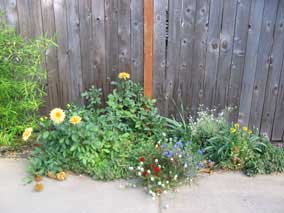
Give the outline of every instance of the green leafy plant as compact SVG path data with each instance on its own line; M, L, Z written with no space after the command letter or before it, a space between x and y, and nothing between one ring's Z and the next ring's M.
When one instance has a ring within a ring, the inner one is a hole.
M26 40L16 34L15 30L2 23L0 26L0 104L0 117L1 121L0 128L0 145L15 145L16 136L17 136L28 126L35 126L37 111L43 102L43 98L45 94L46 73L40 66L44 55L43 54L47 48L54 44L51 40L44 38L33 40Z

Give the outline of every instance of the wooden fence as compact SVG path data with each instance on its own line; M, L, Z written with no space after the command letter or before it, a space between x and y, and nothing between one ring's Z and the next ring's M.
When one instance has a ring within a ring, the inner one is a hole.
M110 82L116 79L118 72L123 71L130 72L133 80L142 84L144 80L144 73L149 73L149 67L153 69L152 84L154 97L158 100L158 106L163 116L176 113L176 106L182 103L189 111L194 112L200 104L210 108L215 107L222 109L226 106L237 106L237 113L232 115L232 120L237 120L243 125L247 125L258 128L265 133L274 141L283 141L284 127L284 67L283 63L284 49L284 0L0 0L0 7L6 11L6 18L24 37L36 37L44 34L48 36L56 35L58 47L47 51L44 64L48 71L48 107L62 106L71 101L80 101L80 93L94 84L98 87L103 88L104 100L111 89ZM148 49L144 62L144 44L154 49ZM147 77L144 82L150 82ZM144 19L146 25L144 29ZM151 32L153 28L153 38Z

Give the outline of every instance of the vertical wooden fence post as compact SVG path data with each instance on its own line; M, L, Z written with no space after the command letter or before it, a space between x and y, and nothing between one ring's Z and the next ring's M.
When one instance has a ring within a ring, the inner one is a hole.
M152 92L153 72L153 29L154 9L154 0L144 0L144 95L148 97L152 97L153 92Z

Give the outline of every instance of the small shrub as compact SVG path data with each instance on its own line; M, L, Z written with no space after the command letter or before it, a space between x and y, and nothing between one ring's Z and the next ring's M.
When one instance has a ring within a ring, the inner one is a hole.
M183 141L176 139L163 137L165 138L154 145L153 144L151 151L140 156L136 161L137 163L133 166L128 168L134 173L134 176L141 180L142 185L144 186L146 191L154 198L158 197L163 193L165 193L169 190L174 188L182 184L182 183L191 182L195 176L198 170L202 156L198 154L192 150L192 144L189 142Z

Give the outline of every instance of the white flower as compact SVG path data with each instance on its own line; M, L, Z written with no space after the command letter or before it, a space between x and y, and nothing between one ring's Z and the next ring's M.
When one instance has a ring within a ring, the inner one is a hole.
M159 181L158 184L159 185L163 184Z
M155 159L155 163L158 163L158 159Z
M169 181L166 181L166 184L169 184Z
M144 168L142 166L140 170L142 172L144 172Z
M186 164L185 163L184 168L187 168L189 166Z
M141 167L139 166L138 165L137 170L141 170Z
M161 184L161 185L164 189L165 185L165 184Z
M129 167L129 169L131 172L134 168L133 167Z
M167 190L166 190L162 193L167 194Z
M151 177L150 180L153 181L156 179L153 177Z
M152 172L149 170L147 170L147 173L150 174Z
M181 154L177 157L181 158L183 156Z
M137 175L140 176L143 174L140 172L138 172Z
M161 134L165 137L166 137L166 133L164 132Z
M174 176L174 180L177 180L178 175L177 174Z
M172 158L169 160L173 161L175 159Z
M161 165L158 165L159 168L161 168Z
M140 163L140 165L143 165L144 164L141 160Z

